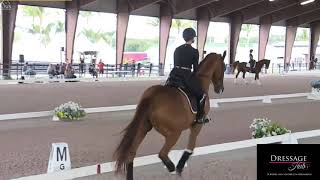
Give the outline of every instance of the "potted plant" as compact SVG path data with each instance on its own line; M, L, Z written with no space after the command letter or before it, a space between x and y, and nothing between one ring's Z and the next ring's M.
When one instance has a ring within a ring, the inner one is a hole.
M280 124L272 122L266 118L255 118L249 128L252 129L252 138L260 138L273 136L282 135L287 133L291 133L291 131L281 126Z
M82 107L78 104L74 102L70 101L69 102L62 104L54 109L54 115L53 120L56 121L60 120L65 121L79 120L87 115L86 114L86 113Z

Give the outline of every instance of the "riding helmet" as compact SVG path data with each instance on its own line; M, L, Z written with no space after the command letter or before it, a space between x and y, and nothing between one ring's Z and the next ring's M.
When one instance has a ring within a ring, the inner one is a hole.
M186 28L183 32L183 37L185 41L188 41L192 39L197 36L196 33L196 31L192 28Z

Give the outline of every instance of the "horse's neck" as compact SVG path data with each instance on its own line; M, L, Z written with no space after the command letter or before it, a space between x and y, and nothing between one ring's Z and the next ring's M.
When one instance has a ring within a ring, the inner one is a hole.
M203 77L199 77L201 84L202 88L207 95L209 91L210 81L211 81L210 78Z
M206 93L208 93L210 84L211 78L213 74L213 70L214 71L212 67L213 67L213 65L208 63L212 62L210 63L214 62L212 61L208 62L204 62L206 63L204 64L199 68L199 72L196 75L199 80L200 80L202 88Z

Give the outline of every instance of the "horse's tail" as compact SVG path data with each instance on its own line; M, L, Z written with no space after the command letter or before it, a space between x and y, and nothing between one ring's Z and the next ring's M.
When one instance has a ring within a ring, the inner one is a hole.
M239 64L239 61L235 61L232 65L232 71L233 75L236 69Z
M115 152L114 153L114 158L116 162L115 166L116 170L115 172L118 173L122 173L126 172L126 168L125 165L130 162L130 157L132 153L136 151L134 144L140 136L139 133L146 133L146 128L148 132L151 128L149 129L147 128L149 122L148 117L149 102L148 98L143 98L140 102L137 107L135 114L132 121L130 123L123 131L124 134L122 139Z

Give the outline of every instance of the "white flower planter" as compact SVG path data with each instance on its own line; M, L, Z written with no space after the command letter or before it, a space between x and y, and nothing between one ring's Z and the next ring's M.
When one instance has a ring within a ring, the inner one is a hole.
M316 100L320 100L320 89L318 88L312 88L312 90L310 94L308 95L308 99Z

